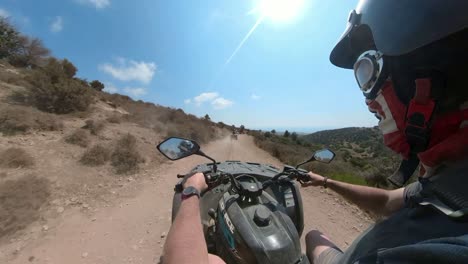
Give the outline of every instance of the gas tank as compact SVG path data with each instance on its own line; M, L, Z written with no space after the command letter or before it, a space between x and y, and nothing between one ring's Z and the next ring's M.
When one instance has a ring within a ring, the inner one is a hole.
M302 256L299 236L295 226L288 215L278 208L278 204L273 203L269 201L267 193L262 194L256 202L242 201L237 194L226 192L219 201L216 218L217 228L216 232L217 240L217 254L228 263L298 263L302 262Z

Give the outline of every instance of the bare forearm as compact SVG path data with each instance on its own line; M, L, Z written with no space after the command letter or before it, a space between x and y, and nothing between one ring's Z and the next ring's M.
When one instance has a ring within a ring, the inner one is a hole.
M380 215L389 215L403 206L402 190L391 191L370 187L350 184L328 179L327 184L328 187L350 201L357 205L361 208ZM397 197L401 194L401 199Z
M164 263L208 263L208 254L204 238L200 217L199 204L199 200L195 195L182 202L175 220L173 223L168 235L165 245L164 254Z

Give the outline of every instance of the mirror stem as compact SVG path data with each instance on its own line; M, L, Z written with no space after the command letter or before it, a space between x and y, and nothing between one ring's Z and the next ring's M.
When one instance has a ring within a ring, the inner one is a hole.
M299 164L294 168L297 169L301 166L305 164L315 160L315 159L313 156L312 158L306 161Z
M212 158L207 155L200 150L199 150L194 154L201 156L202 156L212 161L213 163L212 162L213 166L213 171L216 172L217 172L217 168L216 161Z

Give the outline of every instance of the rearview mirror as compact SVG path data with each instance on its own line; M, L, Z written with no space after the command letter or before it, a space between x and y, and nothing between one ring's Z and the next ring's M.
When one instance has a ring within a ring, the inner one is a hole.
M184 158L190 156L199 152L200 146L194 141L186 139L180 138L172 137L165 140L158 145L157 148L164 156L171 160L176 160Z
M325 149L315 152L314 157L313 155L314 160L325 163L329 163L334 159L335 155L331 150L327 149Z

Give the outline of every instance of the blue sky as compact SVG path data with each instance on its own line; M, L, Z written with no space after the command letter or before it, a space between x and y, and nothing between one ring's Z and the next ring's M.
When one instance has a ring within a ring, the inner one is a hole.
M355 1L319 0L306 0L297 15L286 21L278 21L269 17L264 18L234 56L226 63L241 42L263 14L259 8L261 0L168 0L164 1L148 0L129 1L119 0L3 0L0 4L0 15L9 17L25 33L41 38L52 51L54 56L71 60L79 69L78 75L89 80L98 79L105 83L109 91L127 94L134 98L181 109L199 116L209 114L213 120L256 128L287 128L295 130L307 130L353 126L374 126L378 121L369 113L351 71L334 67L329 61L329 53L344 29L349 11L355 7Z

